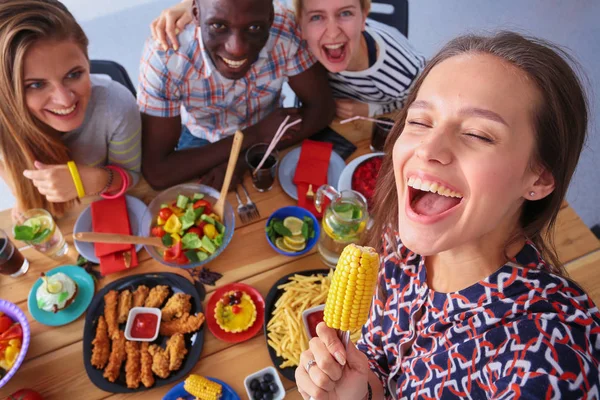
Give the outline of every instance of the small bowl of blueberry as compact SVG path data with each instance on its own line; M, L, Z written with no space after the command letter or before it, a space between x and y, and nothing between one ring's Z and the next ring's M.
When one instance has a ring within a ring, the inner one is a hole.
M282 400L285 396L285 390L281 381L274 367L267 367L246 377L244 383L248 397L252 400Z

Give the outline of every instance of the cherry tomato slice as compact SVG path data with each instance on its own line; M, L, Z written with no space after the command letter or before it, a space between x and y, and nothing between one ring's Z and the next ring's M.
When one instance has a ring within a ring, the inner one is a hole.
M173 213L173 211L169 208L165 208L167 207L160 209L159 213L159 217L163 220L166 221Z
M198 227L194 226L190 228L189 228L186 233L194 233L198 235L200 239L201 238L202 238L204 234L202 230Z
M166 233L163 228L164 227L158 226L154 227L153 227L151 231L152 236L162 238Z

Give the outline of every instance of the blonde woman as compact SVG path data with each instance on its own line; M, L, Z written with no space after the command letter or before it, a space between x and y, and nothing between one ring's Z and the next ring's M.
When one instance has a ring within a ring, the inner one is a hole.
M63 4L55 0L8 0L0 3L0 85L3 95L0 104L0 174L12 190L18 202L12 212L34 208L44 208L59 217L77 198L96 194L113 195L121 193L138 180L141 160L141 122L135 99L126 88L107 77L91 76L87 52L88 40L81 28ZM78 170L79 180L74 176L73 169Z
M413 49L405 36L394 28L367 18L371 5L371 0L293 0L295 11L300 26L302 37L307 43L309 49L318 60L329 72L329 82L336 99L336 112L338 117L345 118L357 115L372 116L390 113L402 107L415 80L424 67L426 59ZM182 2L164 11L151 24L152 36L166 48L171 44L175 49L178 45L177 34L192 20L191 7L194 0L183 0Z

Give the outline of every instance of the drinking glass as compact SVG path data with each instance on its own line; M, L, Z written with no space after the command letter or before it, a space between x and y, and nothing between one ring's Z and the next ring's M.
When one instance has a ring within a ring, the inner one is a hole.
M376 122L373 127L371 144L370 147L371 151L375 152L379 152L383 151L386 139L393 126L387 124L383 124ZM387 118L377 118L378 121L389 122L394 123L394 120Z
M12 277L17 277L23 275L28 271L29 265L28 261L9 239L8 235L4 231L0 229L0 274L9 275Z
M246 161L251 170L252 181L255 189L260 192L265 192L271 190L274 184L277 167L279 159L277 150L273 150L259 171L254 172L267 150L269 145L265 143L260 143L254 145L247 150L246 155Z
M27 241L28 244L41 253L51 258L57 259L66 255L68 251L68 245L60 229L56 224L51 214L47 211L43 209L31 209L22 213L21 216L23 223L20 225L34 226L39 224L42 231L46 229L50 231L48 235L44 236L42 239L33 241Z

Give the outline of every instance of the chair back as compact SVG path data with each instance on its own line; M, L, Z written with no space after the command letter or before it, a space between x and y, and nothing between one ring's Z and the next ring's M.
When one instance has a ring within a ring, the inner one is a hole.
M408 0L376 0L372 2L371 11L369 15L369 18L393 27L399 30L404 36L408 37Z
M90 72L93 74L104 74L110 76L112 80L118 82L130 90L134 97L136 97L136 90L127 72L123 66L118 63L113 61L103 60L91 60L90 63L91 67Z

